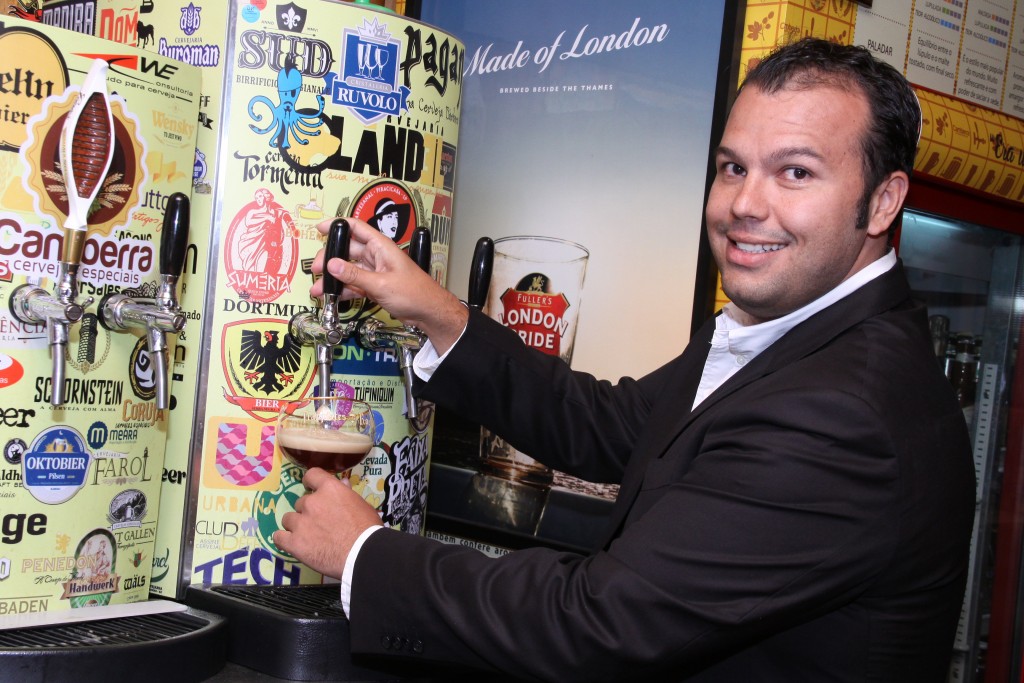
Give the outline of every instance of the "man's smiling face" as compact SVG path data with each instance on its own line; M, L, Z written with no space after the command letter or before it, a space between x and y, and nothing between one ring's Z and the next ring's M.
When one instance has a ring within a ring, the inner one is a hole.
M710 244L719 267L724 293L749 317L748 324L780 317L808 304L884 253L884 239L877 238L889 225L879 226L872 221L858 230L857 221L864 194L864 177L861 140L869 119L869 106L858 89L817 86L808 88L785 88L769 95L752 86L741 91L730 114L716 157L717 173L709 197L706 212Z

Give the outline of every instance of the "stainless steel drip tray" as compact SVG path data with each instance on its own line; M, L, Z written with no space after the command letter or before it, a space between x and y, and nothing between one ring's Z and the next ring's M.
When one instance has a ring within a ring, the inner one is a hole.
M431 680L409 663L379 659L353 661L350 651L349 625L340 603L338 585L321 585L280 586L235 585L189 586L184 599L188 605L223 615L228 621L227 660L242 666L289 681L340 681Z
M106 618L98 610L96 619L84 620L76 619L65 622L0 630L0 681L16 683L50 683L56 681L74 681L78 683L104 683L142 678L152 683L183 683L203 681L218 673L225 666L226 624L223 617L189 608L178 611Z

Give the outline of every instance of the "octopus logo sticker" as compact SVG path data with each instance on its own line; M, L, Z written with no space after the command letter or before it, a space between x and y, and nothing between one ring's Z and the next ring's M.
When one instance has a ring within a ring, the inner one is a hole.
M324 97L318 93L316 96L318 107L315 111L311 109L297 109L298 94L302 91L302 74L296 67L295 58L289 54L285 59L284 68L277 73L277 87L279 103L275 103L265 95L257 95L250 100L248 107L249 115L255 123L249 125L251 130L260 135L271 134L269 145L284 150L290 148L293 140L300 145L307 145L310 137L320 136L320 117L324 108ZM257 110L257 105L262 105L271 113L270 121L266 126L260 127L265 115Z
M46 429L35 438L22 459L23 485L37 501L48 504L59 504L71 499L85 484L91 458L84 439L80 433L69 427L60 426Z
M281 205L274 200L274 196L268 189L260 188L254 194L254 200L241 208L232 221L226 237L225 262L228 286L235 290L242 299L255 302L272 302L289 290L298 262L298 235L291 214Z
M363 123L369 125L388 116L400 116L408 110L408 97L411 91L406 85L399 85L401 42L391 36L385 24L379 24L376 17L371 21L363 19L363 26L355 30L345 28L343 35L341 73L330 72L324 76L327 83L326 92L330 93L331 101L348 109Z

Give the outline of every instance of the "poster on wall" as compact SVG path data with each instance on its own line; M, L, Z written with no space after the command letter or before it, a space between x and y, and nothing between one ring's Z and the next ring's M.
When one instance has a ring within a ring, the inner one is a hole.
M627 3L466 0L422 0L419 18L457 36L466 45L448 288L465 298L474 246L483 235L496 241L494 270L485 313L514 329L528 345L561 358L574 368L611 381L646 375L678 354L689 339L713 120L721 41L726 2L679 3L673 0ZM596 486L548 469L489 433L439 409L430 486L430 529L480 530L498 546L519 534L527 541L585 546L599 527L617 491L615 486Z

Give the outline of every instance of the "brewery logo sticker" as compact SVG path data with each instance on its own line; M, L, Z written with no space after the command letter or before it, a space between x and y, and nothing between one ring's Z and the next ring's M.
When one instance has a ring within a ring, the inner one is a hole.
M138 338L129 356L129 371L130 385L134 394L139 398L145 401L155 400L157 380L154 365L148 351L147 337Z
M197 147L195 154L195 159L193 169L193 192L199 194L211 194L212 190L212 185L207 179L207 174L209 170L205 154Z
M42 20L43 10L39 8L39 0L15 0L7 5L7 11L12 15L24 20L40 22Z
M28 446L25 441L19 438L13 438L6 442L3 449L3 453L5 461L12 465L16 465L20 464L24 455L28 448Z
M568 328L568 321L564 321L564 315L570 304L564 293L551 292L550 277L536 271L525 276L512 288L508 288L500 297L503 308L501 315L501 323L516 331L526 344L547 354L556 356L560 355L561 341Z
M60 504L70 499L86 484L86 476L91 460L91 456L81 435L74 428L59 426L46 429L35 438L22 459L23 484L35 499L47 504Z
M33 29L19 26L15 27L6 26L0 18L0 54L4 54L6 77L12 79L0 94L0 109L6 113L0 121L0 151L18 151L25 139L27 131L26 122L41 111L50 97L63 93L68 86L69 78L67 66L60 51L49 38Z
M297 69L294 56L289 55L285 57L284 67L278 71L276 78L276 91L279 101L275 103L267 95L256 95L249 101L248 112L253 122L249 126L252 131L259 135L270 134L269 146L284 150L291 148L293 143L300 145L309 145L309 139L320 135L321 116L324 108L324 97L319 94L315 95L318 106L316 110L298 107L298 97L302 90L303 74ZM270 120L265 126L259 126L268 116Z
M100 324L99 317L94 312L86 312L77 325L71 326L72 333L69 345L65 350L65 359L68 366L73 368L82 374L86 374L101 367L107 359L112 345L112 333Z
M303 33L306 21L307 11L292 2L285 4L280 4L276 6L275 14L277 21L277 26L279 30L299 33Z
M399 117L409 110L408 100L411 90L405 85L399 85L399 80L402 43L390 34L386 24L380 24L375 16L372 22L364 18L362 26L354 30L346 27L343 32L340 66L340 73L329 72L325 77L331 101L349 110L363 123L369 125L389 116Z
M453 212L453 201L451 195L436 194L431 209L431 220L430 229L434 253L438 253L437 246L441 246L447 249L451 242L451 231ZM438 259L444 262L447 259Z
M142 519L146 516L148 509L147 498L141 490L135 489L127 489L117 494L111 501L109 505L107 518L112 524L111 529L116 529L128 527L142 527Z
M279 402L299 397L307 391L315 376L315 362L313 352L303 353L303 349L288 332L288 324L282 320L269 318L246 320L223 325L221 340L221 362L227 386L224 391L224 399L257 419L266 422L275 422L279 409Z
M45 4L45 8L35 10L35 14L44 24L90 35L93 35L97 12L97 0L33 0L17 0L18 4L24 6L39 6ZM143 0L143 6L152 5L152 0ZM141 7L139 12L146 11Z
M75 567L68 582L64 583L64 591L60 599L68 599L72 608L107 605L112 595L119 591L119 578L114 572L117 548L114 536L107 529L95 529L84 536L79 543L75 555Z
M0 352L0 389L15 385L24 375L24 369L19 361L6 353Z
M186 36L190 36L197 32L200 27L201 21L201 7L196 7L194 3L190 2L187 6L180 8L181 14L179 22L179 27Z
M345 211L352 216L363 220L402 247L407 248L413 233L425 213L421 197L403 183L393 179L379 179L366 184L357 191L351 204L351 211ZM355 322L371 316L382 309L374 302L365 298L344 302L339 311L339 316L342 322ZM347 208L348 198L343 201Z
M12 343L25 349L48 349L46 323L25 323L13 317L8 306L1 306L0 311L0 344ZM2 218L0 220L0 241L12 238L18 239L17 233L11 234L5 231Z
M136 115L128 110L125 100L112 92L108 98L114 126L114 150L110 168L102 183L96 199L90 208L89 233L96 242L91 248L96 251L115 228L125 228L130 224L133 213L139 205L149 172L146 163L147 145L140 131L142 127ZM22 151L22 158L28 170L22 177L22 183L33 200L35 213L51 218L56 224L63 225L68 209L67 189L58 151L64 122L79 97L80 86L70 86L61 94L48 98L40 113L27 122L29 133ZM102 265L83 269L82 279L100 284L137 284L137 282L113 277L103 278L97 271L100 267L120 272L142 268L144 276L152 269L152 261L143 266L138 260L129 265L123 256L107 264L104 252ZM93 265L102 256L95 252L89 264L87 244L82 264ZM117 246L122 240L113 242Z
M292 280L298 264L298 235L291 214L280 204L275 201L273 193L265 188L258 188L254 193L254 200L242 206L232 220L226 235L224 254L227 283L242 299L254 302L272 302L290 290Z
M97 460L97 469L104 469L103 463L104 459L122 459L128 457L126 452L108 449L108 442L111 446L119 445L123 448L127 448L129 444L133 444L137 441L138 433L138 428L128 427L121 422L112 431L104 421L97 420L90 425L86 433L86 440L93 455ZM94 484L98 478L94 476Z
M257 522L256 534L261 544L276 556L291 561L296 561L296 558L276 546L273 541L274 532L284 528L280 520L286 512L293 511L295 502L306 493L302 480L304 470L287 461L281 461L281 478L278 486L275 490L261 492L254 498L252 513Z
M427 480L427 464L429 456L428 438L426 434L419 434L398 440L390 446L391 472L386 479L381 517L384 524L411 533L418 534L422 532L425 519ZM374 462L369 455L364 462L368 475Z
M170 568L170 547L165 545L165 550L162 557L154 556L152 562L152 566L153 570L151 580L151 584L157 584L165 578L169 572ZM160 592L159 586L154 586L150 589L154 592Z
M369 184L360 190L355 199L351 215L366 222L401 246L408 245L414 229L420 224L419 218L423 210L414 200L410 190L402 183L392 180L380 180Z
M244 417L211 417L207 423L206 432L209 436L205 441L202 463L202 482L204 487L223 490L247 491L271 491L279 486L280 470L276 466L276 425Z

